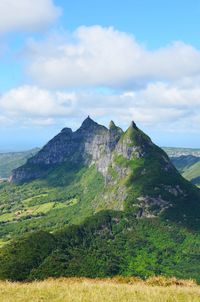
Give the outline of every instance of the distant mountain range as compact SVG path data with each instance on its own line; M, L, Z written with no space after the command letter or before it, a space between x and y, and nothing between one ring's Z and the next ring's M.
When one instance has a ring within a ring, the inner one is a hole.
M34 148L34 149L26 151L20 152L0 152L0 178L8 178L11 176L12 172L12 170L24 164L27 160L29 158L35 155L39 150L39 148Z
M170 147L163 147L163 150L167 153L169 157L175 157L186 156L191 155L196 157L200 157L200 149L194 148L186 148Z
M25 280L42 279L47 277L70 276L105 277L118 275L146 277L156 275L176 276L180 278L194 278L200 282L200 190L190 182L183 178L174 166L165 152L153 143L149 137L132 122L125 132L111 121L108 128L98 124L88 117L77 131L73 132L70 128L65 128L25 163L13 171L10 183L0 183L0 243L2 247L0 251L0 279ZM186 166L190 167L198 163L192 154L190 159L181 159L177 165L183 172Z
M175 166L183 176L185 178L190 181L194 184L198 186L200 186L200 149L182 148L163 148L168 155Z

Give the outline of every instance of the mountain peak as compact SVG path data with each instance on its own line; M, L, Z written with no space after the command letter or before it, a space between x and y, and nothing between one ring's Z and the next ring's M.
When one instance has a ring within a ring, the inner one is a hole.
M136 125L134 121L132 121L129 127L126 131L125 133L127 134L125 135L131 138L135 137L136 133L140 132L140 131Z
M91 119L89 115L88 116L83 122L81 126L81 128L89 128L94 125L98 125L97 124L94 120Z
M130 125L130 128L134 128L134 129L138 130L138 128L135 122L133 120Z
M62 129L61 132L62 133L71 134L72 133L72 129L67 127L66 127Z
M109 129L112 130L116 129L117 127L113 121L112 119L109 124Z

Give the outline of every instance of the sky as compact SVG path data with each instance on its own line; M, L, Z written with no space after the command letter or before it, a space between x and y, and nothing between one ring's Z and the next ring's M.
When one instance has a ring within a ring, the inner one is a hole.
M103 0L99 1L85 0L66 1L62 0L0 0L0 151L21 150L40 147L66 126L76 130L88 115L96 121L107 126L111 119L125 130L133 119L159 146L168 146L200 148L199 134L200 128L200 0L185 1L181 0L166 1L154 0Z

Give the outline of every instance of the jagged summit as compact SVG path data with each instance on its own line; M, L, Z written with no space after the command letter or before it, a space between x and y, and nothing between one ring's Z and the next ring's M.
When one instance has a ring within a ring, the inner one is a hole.
M124 132L111 121L109 129L95 122L88 116L77 131L73 132L70 128L65 128L42 148L37 155L27 161L25 165L13 171L12 181L17 183L30 181L35 179L46 178L51 178L51 173L59 173L55 180L59 183L59 178L66 178L65 173L68 173L69 166L73 170L76 166L76 174L84 167L85 170L95 169L99 176L96 176L104 179L104 186L97 195L93 197L93 208L97 210L106 208L119 210L128 209L139 217L150 217L170 212L173 207L177 207L178 216L185 215L186 221L188 207L193 207L198 212L196 193L191 184L182 178L170 161L166 153L152 142L151 139L132 122L128 129ZM74 174L74 180L78 177ZM116 129L116 131L111 131L110 129Z
M137 155L138 158L143 156L149 152L149 146L152 145L151 139L139 129L133 121L129 128L124 132L111 121L109 126L109 130L104 126L97 123L88 116L83 122L80 128L74 132L69 128L65 127L62 131L45 145L33 158L29 159L25 165L13 171L12 181L17 182L25 181L38 178L47 175L49 169L58 164L68 162L71 164L75 164L79 163L89 166L95 164L98 170L105 178L108 175L109 167L113 160L113 156L117 154L130 159L133 155Z
M130 127L134 128L134 129L138 130L138 128L135 122L133 121L132 120Z
M97 124L93 119L91 119L89 115L88 116L82 123L81 127L78 129L86 129L96 126L98 126L98 122Z
M109 124L109 129L112 130L116 129L117 127L113 121L112 119Z

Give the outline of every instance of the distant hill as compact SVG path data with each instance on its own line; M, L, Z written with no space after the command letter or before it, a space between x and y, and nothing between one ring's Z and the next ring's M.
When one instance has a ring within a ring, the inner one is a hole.
M163 148L168 155L175 166L182 175L185 178L190 181L194 184L198 186L200 186L200 149L179 148Z
M39 148L35 148L27 151L17 152L5 152L1 153L0 151L0 178L7 178L11 176L12 172L12 170L17 168L25 163L27 160L28 159L36 154L39 150Z
M162 149L167 153L169 157L177 157L190 155L198 157L200 157L200 149L191 148L187 148L171 147L163 147Z

